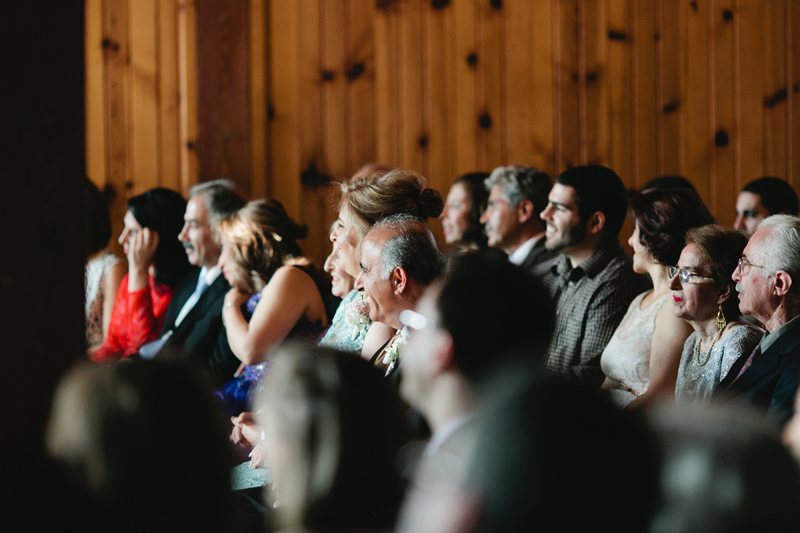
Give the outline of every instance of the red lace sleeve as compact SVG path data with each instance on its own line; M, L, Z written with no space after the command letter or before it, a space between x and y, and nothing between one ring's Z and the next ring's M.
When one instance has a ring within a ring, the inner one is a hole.
M92 360L99 362L112 362L138 352L141 346L158 338L168 306L173 294L173 289L156 283L153 277L149 278L149 289L143 289L130 293L128 289L128 275L126 274L120 285L111 319L107 338L102 346L98 350Z

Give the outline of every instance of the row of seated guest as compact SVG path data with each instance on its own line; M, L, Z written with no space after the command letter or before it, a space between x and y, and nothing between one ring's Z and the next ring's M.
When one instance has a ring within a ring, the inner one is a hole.
M250 409L254 392L259 390L269 370L268 353L285 340L310 340L316 342L329 324L327 301L330 296L329 283L302 254L296 240L305 236L308 228L299 226L289 218L281 204L274 200L255 200L221 222L220 231L221 253L219 263L225 277L232 287L225 297L223 313L227 341L234 354L242 363L241 377L234 379L219 390L218 394L233 415Z
M81 181L84 203L86 207L86 238L85 295L86 333L87 355L91 358L107 336L118 288L125 273L125 268L116 255L109 251L107 247L112 235L112 228L107 201L99 189L85 176Z
M119 239L128 261L128 273L122 278L105 340L91 358L98 362L115 361L137 353L143 345L156 339L163 323L166 312L176 287L191 268L184 250L177 238L182 229L186 202L180 194L164 188L156 188L129 199L127 211L124 218L124 229Z
M685 340L691 331L689 324L674 315L672 305L665 305L674 298L670 286L672 276L668 266L677 264L688 230L714 222L713 216L696 193L685 189L666 189L644 193L635 198L631 205L631 213L634 223L634 230L628 242L633 250L633 271L639 274L648 274L654 288L639 295L632 301L628 310L603 351L600 363L606 378L601 388L610 391L612 397L621 407L638 398L637 402L645 402L654 395L674 395L677 370Z

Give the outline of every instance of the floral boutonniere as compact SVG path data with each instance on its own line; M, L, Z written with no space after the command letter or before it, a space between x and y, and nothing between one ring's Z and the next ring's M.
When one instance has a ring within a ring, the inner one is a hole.
M351 327L353 331L351 340L355 340L362 332L365 334L371 323L369 316L369 303L364 292L361 290L355 300L349 303L345 311L345 323Z
M383 362L384 364L388 365L385 375L387 377L396 366L399 359L399 352L402 346L406 345L408 341L408 336L401 331L394 339L384 355Z

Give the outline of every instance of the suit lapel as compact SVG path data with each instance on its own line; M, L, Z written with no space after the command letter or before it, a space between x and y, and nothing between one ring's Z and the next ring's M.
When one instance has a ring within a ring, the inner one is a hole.
M727 392L729 396L734 396L742 392L756 383L766 375L779 366L783 355L794 351L800 342L800 322L799 322L783 334L764 352L751 365L731 386Z
M165 315L164 324L162 330L162 334L168 331L174 327L175 320L186 302L195 290L200 272L200 268L194 267L192 271L186 275L184 279L178 287L175 292Z
M176 329L177 332L186 327L192 325L202 317L215 311L210 308L215 305L219 307L218 311L221 312L221 301L219 301L220 296L224 297L224 295L230 288L230 287L221 272L216 279L203 293L197 302L184 318L180 325ZM188 295L183 301L188 300Z
M549 253L545 246L546 237L542 237L536 242L526 258L520 266L524 269L529 270L534 266L549 257L542 257Z

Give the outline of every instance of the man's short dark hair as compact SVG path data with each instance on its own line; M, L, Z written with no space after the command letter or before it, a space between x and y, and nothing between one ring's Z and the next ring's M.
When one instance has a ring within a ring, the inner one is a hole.
M619 177L612 169L599 165L591 165L571 168L561 173L556 180L557 184L572 187L575 191L575 199L579 215L584 222L596 212L602 212L605 217L605 225L604 230L606 239L618 236L624 222L628 208L627 190Z
M797 216L800 209L800 202L797 194L793 187L783 179L776 177L762 177L748 183L742 190L742 192L748 192L759 195L761 204L768 211L770 215L781 214L786 214Z
M372 229L381 228L397 231L399 234L388 239L384 244L381 255L381 279L388 279L393 269L401 266L411 278L423 286L427 286L443 274L446 267L446 258L439 249L433 234L423 221L406 213L383 218L374 225Z
M219 179L202 183L193 186L189 191L189 197L192 198L202 195L209 215L209 221L212 228L216 227L217 223L223 218L234 213L243 207L246 203L233 182L227 179Z
M466 379L475 384L484 383L507 362L522 361L525 365L537 366L548 348L554 325L554 312L548 296L536 278L505 259L476 253L453 257L450 270L442 286L437 303L442 328L452 336L455 364Z
M552 186L550 178L547 173L535 167L510 165L495 168L485 182L486 189L490 191L495 186L499 184L502 188L502 195L508 201L510 205L515 207L522 201L526 199L532 202L534 209L533 217L537 220L542 211L546 208L550 191Z

